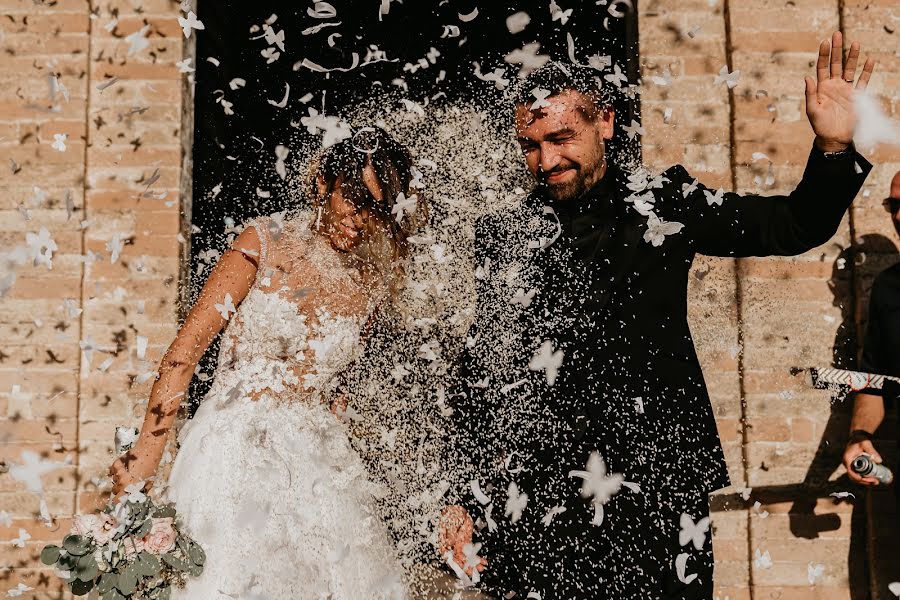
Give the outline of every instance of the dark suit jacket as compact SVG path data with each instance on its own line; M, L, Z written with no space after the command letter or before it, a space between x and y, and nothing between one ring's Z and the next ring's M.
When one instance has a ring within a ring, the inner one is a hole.
M687 320L687 278L695 254L738 257L800 254L824 243L834 234L872 166L858 154L829 159L813 148L802 180L790 196L717 195L696 182L681 165L669 168L651 191L655 216L684 226L657 245L650 244L648 218L636 211L626 175L613 167L599 188L577 203L555 205L553 214L540 194L533 194L513 209L480 219L476 225L477 264L482 267L477 314L462 364L454 444L469 469L455 465L459 496L482 526L483 553L491 562L484 579L492 591L541 591L544 598L598 598L605 594L633 592L642 573L658 569L664 558L652 549L677 538L678 518L686 505L676 498L696 497L730 484L721 445ZM582 480L571 471L583 471L592 451L600 454L609 470L641 488L624 488L606 504L604 525L591 525L596 508L580 494ZM546 340L564 353L554 385L533 358ZM506 510L509 496L529 495L523 511ZM491 502L487 507L475 499L469 482L475 480Z

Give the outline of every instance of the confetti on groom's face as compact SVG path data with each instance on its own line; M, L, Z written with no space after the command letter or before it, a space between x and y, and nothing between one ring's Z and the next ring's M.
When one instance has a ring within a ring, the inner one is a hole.
M516 128L517 138L524 155L528 169L553 200L570 200L579 198L605 175L605 140L612 137L614 116L611 109L598 112L589 99L580 93L567 90L530 105L522 104L516 108Z

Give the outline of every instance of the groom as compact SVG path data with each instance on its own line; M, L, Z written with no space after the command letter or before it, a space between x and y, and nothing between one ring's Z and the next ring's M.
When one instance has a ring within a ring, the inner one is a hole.
M731 257L800 254L825 243L835 232L872 166L851 145L855 122L852 93L865 88L875 64L868 59L854 87L860 45L853 43L845 63L840 32L819 48L817 78L806 77L806 111L815 136L803 178L790 196L761 197L707 189L678 165L655 177L645 172L626 173L606 158L605 145L614 133L614 113L606 91L592 70L553 62L529 75L515 101L515 131L537 189L519 205L478 220L475 231L479 287L478 312L466 344L453 445L466 466L459 506L444 511L443 538L456 566L470 572L482 555L488 562L481 576L481 589L499 598L580 599L617 598L712 598L713 568L708 493L730 484L708 396L687 323L687 277L695 254ZM475 520L475 546L468 545L467 512Z

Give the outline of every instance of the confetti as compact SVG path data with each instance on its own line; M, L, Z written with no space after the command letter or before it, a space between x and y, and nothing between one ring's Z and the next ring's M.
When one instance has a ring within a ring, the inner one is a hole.
M192 11L189 11L186 18L178 16L178 22L182 29L185 38L190 38L191 34L193 30L204 30L205 26Z
M479 11L477 7L474 10L467 14L463 14L459 13L458 16L459 20L463 22L470 22L474 20L478 17Z
M688 553L680 553L675 560L676 573L679 580L680 581L685 584L689 584L697 578L697 574L686 575L686 564L689 557Z
M558 371L563 361L564 354L562 349L554 351L552 341L545 340L538 351L531 360L528 366L531 371L544 371L548 385L553 386L557 377Z
M667 236L676 234L680 232L684 226L682 223L674 222L667 222L651 213L648 217L648 227L643 237L644 241L650 243L656 247L661 246Z
M220 314L224 320L229 320L232 314L236 313L236 308L231 297L230 293L226 293L222 304L216 303L215 308Z
M734 72L729 72L727 65L721 68L714 81L714 85L726 84L729 89L732 89L738 85L741 71L736 69Z
M68 137L67 134L54 134L54 141L52 144L52 148L60 152L66 151L66 141Z
M505 515L510 517L511 522L515 523L520 520L522 514L528 503L528 495L524 493L519 493L518 487L515 482L510 482L507 492L508 497L506 502Z
M129 49L127 54L130 56L135 54L147 48L150 44L149 40L145 37L151 26L146 25L139 30L125 37L125 41L129 43ZM181 17L179 17L179 21L181 21Z
M506 27L511 34L517 34L522 32L530 24L531 20L530 16L525 11L520 11L511 15L506 18Z

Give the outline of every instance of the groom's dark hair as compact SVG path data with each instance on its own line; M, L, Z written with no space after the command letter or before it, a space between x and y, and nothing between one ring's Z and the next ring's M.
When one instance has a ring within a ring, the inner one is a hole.
M605 85L601 77L601 72L591 67L555 61L551 61L533 71L518 83L513 92L512 97L515 105L529 105L535 101L535 97L532 92L537 88L549 91L550 97L555 96L567 90L575 91L583 95L590 100L598 112L613 106L614 94L610 85Z

